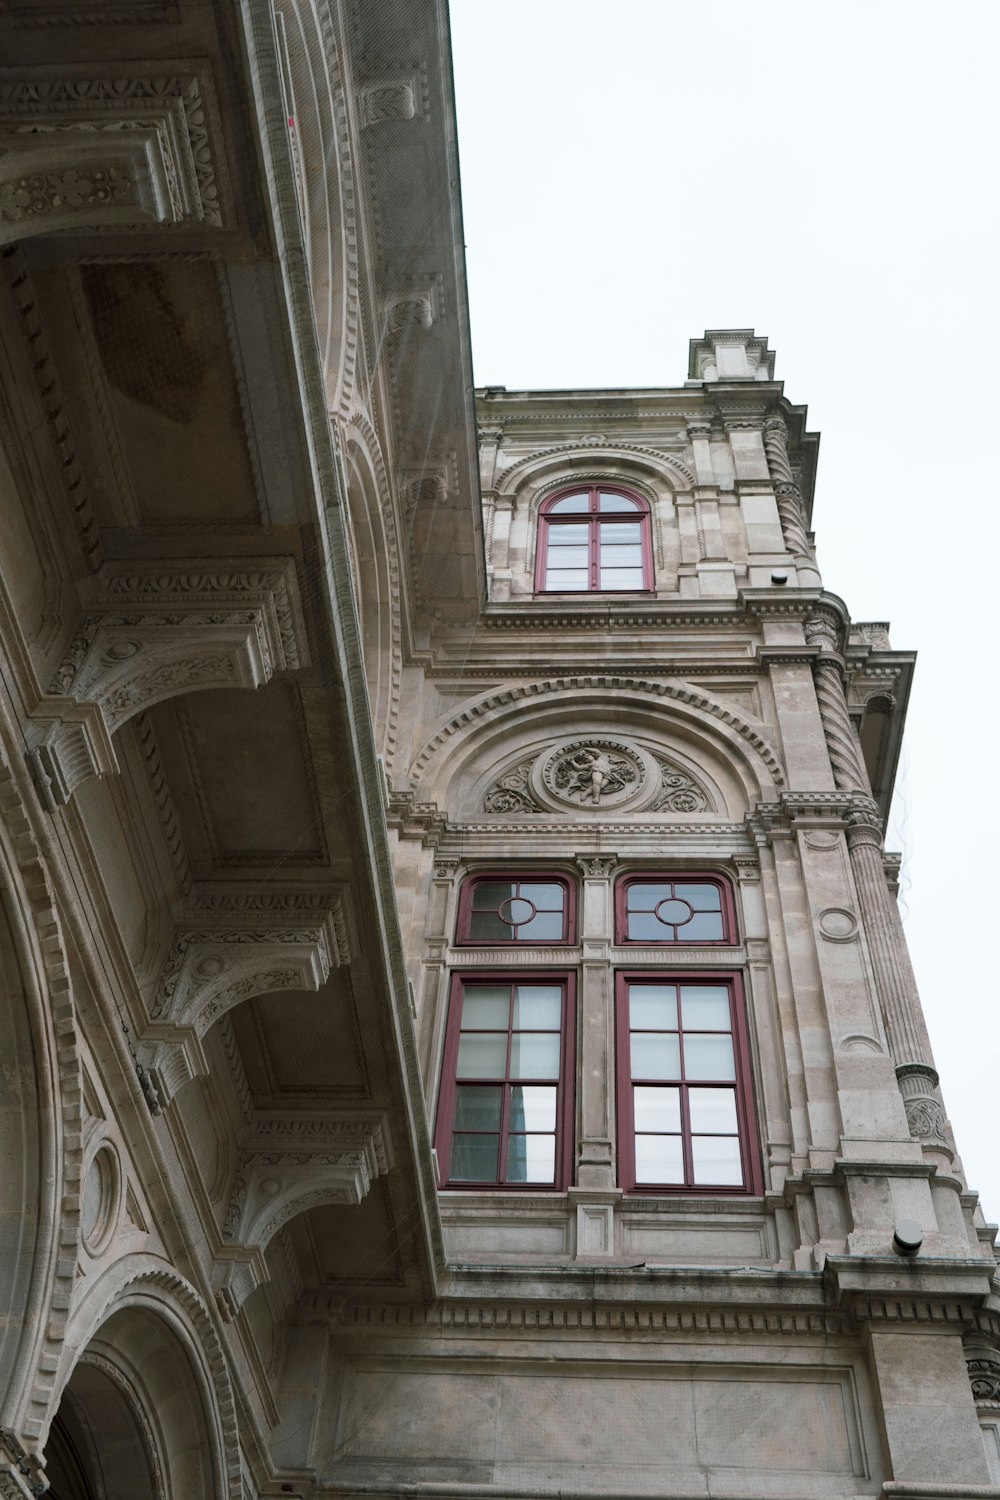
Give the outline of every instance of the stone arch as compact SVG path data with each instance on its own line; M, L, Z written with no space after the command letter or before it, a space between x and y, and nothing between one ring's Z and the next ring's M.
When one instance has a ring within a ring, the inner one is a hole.
M586 675L522 684L489 694L440 725L415 758L410 769L411 782L424 793L443 795L462 765L474 754L482 758L484 744L491 742L498 748L497 765L502 761L501 746L517 735L524 737L532 720L549 733L560 733L574 715L593 730L602 721L622 735L630 722L649 731L657 723L671 723L702 745L720 768L727 766L742 788L740 814L759 797L784 785L784 775L778 758L763 736L736 713L684 681L655 681L629 677ZM427 786L432 766L435 784Z
M21 1131L26 1168L20 1183L11 1169L0 1176L0 1215L12 1214L18 1223L19 1266L0 1294L0 1328L0 1425L13 1432L29 1451L36 1450L50 1404L54 1364L60 1347L73 1284L79 1233L82 1161L82 1085L75 1012L65 944L51 886L12 767L0 755L0 1008L8 1065L2 1087L13 1092L5 1111L5 1155L14 1160Z
M208 1309L196 1290L175 1269L148 1253L125 1257L101 1276L76 1306L67 1325L59 1383L59 1397L87 1385L105 1396L112 1385L122 1397L130 1390L149 1426L160 1438L157 1461L166 1476L167 1495L195 1494L216 1500L243 1500L244 1492L236 1408L225 1356ZM80 1369L102 1375L103 1386L92 1376L79 1374ZM133 1500L129 1491L121 1491L121 1500ZM118 1500L117 1494L109 1490L107 1500ZM50 1420L57 1415L54 1402Z
M348 411L355 389L359 355L360 308L359 297L359 252L354 165L350 145L346 100L332 7L327 0L277 0L276 8L283 18L295 117L301 204L308 250L310 282L328 403L332 411Z
M354 413L342 431L348 486L348 509L355 540L358 575L356 582L362 629L364 658L376 745L388 768L393 764L396 751L402 663L402 586L399 542L391 500L392 490L375 428L360 413Z
M514 496L528 486L554 483L553 473L566 473L568 483L580 475L581 466L597 472L610 480L613 475L627 472L631 477L630 482L642 482L643 476L668 485L671 491L687 491L695 485L695 475L681 460L662 450L624 442L599 442L584 440L534 452L500 472L497 485L497 494Z

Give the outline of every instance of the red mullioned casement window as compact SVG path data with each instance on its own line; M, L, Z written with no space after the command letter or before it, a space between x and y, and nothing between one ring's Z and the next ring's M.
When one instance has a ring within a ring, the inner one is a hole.
M642 873L624 877L616 885L616 942L674 945L695 944L705 946L734 944L738 937L732 890L728 882L719 877L677 874L665 875Z
M541 507L536 591L548 593L633 593L653 590L653 572L649 505L643 498L612 486L599 485L563 490L548 498Z
M762 1182L743 991L739 974L654 974L644 971L619 973L616 983L618 1085L618 1138L620 1182L625 1191L709 1195L761 1194Z
M546 872L514 875L487 873L473 875L465 880L460 893L456 940L461 945L488 944L566 944L575 941L575 883L563 876Z
M436 1140L442 1186L457 1189L564 1189L570 1184L572 1168L573 1071L575 1026L573 974L548 972L515 975L467 974L453 977L446 1037Z

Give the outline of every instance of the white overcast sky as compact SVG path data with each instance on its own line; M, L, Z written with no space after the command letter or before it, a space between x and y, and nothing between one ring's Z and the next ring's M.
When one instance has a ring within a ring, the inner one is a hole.
M810 428L823 432L814 518L825 585L845 599L855 620L891 620L894 647L919 651L894 819L906 851L906 925L944 1089L970 1184L981 1191L988 1219L1000 1215L997 1088L1000 985L993 971L1000 741L992 646L1000 587L996 438L1000 326L995 288L998 256L996 60L1000 52L1000 5L876 0L696 0L450 0L476 382L517 388L677 385L686 378L688 340L709 328L749 326L768 337L789 399L809 405Z

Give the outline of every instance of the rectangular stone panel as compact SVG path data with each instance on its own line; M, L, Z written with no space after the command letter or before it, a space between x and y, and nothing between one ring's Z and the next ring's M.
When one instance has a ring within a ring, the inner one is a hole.
M347 1363L330 1477L384 1483L465 1479L500 1487L646 1494L711 1487L759 1496L847 1496L866 1488L866 1467L855 1412L854 1378L851 1368L699 1366L624 1361L618 1366L581 1360L570 1370L532 1361L428 1359L368 1360Z

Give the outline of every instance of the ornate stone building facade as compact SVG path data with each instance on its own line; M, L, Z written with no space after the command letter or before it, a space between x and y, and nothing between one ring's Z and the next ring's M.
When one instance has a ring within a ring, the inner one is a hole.
M748 1500L1000 1498L1000 1341L991 1235L961 1174L893 899L894 862L882 845L913 660L823 587L809 526L818 441L782 390L767 343L747 330L712 331L692 344L687 380L657 391L472 392L447 21L426 1L7 0L0 91L0 1142L0 1494L76 1500L257 1500L257 1496L744 1497Z

